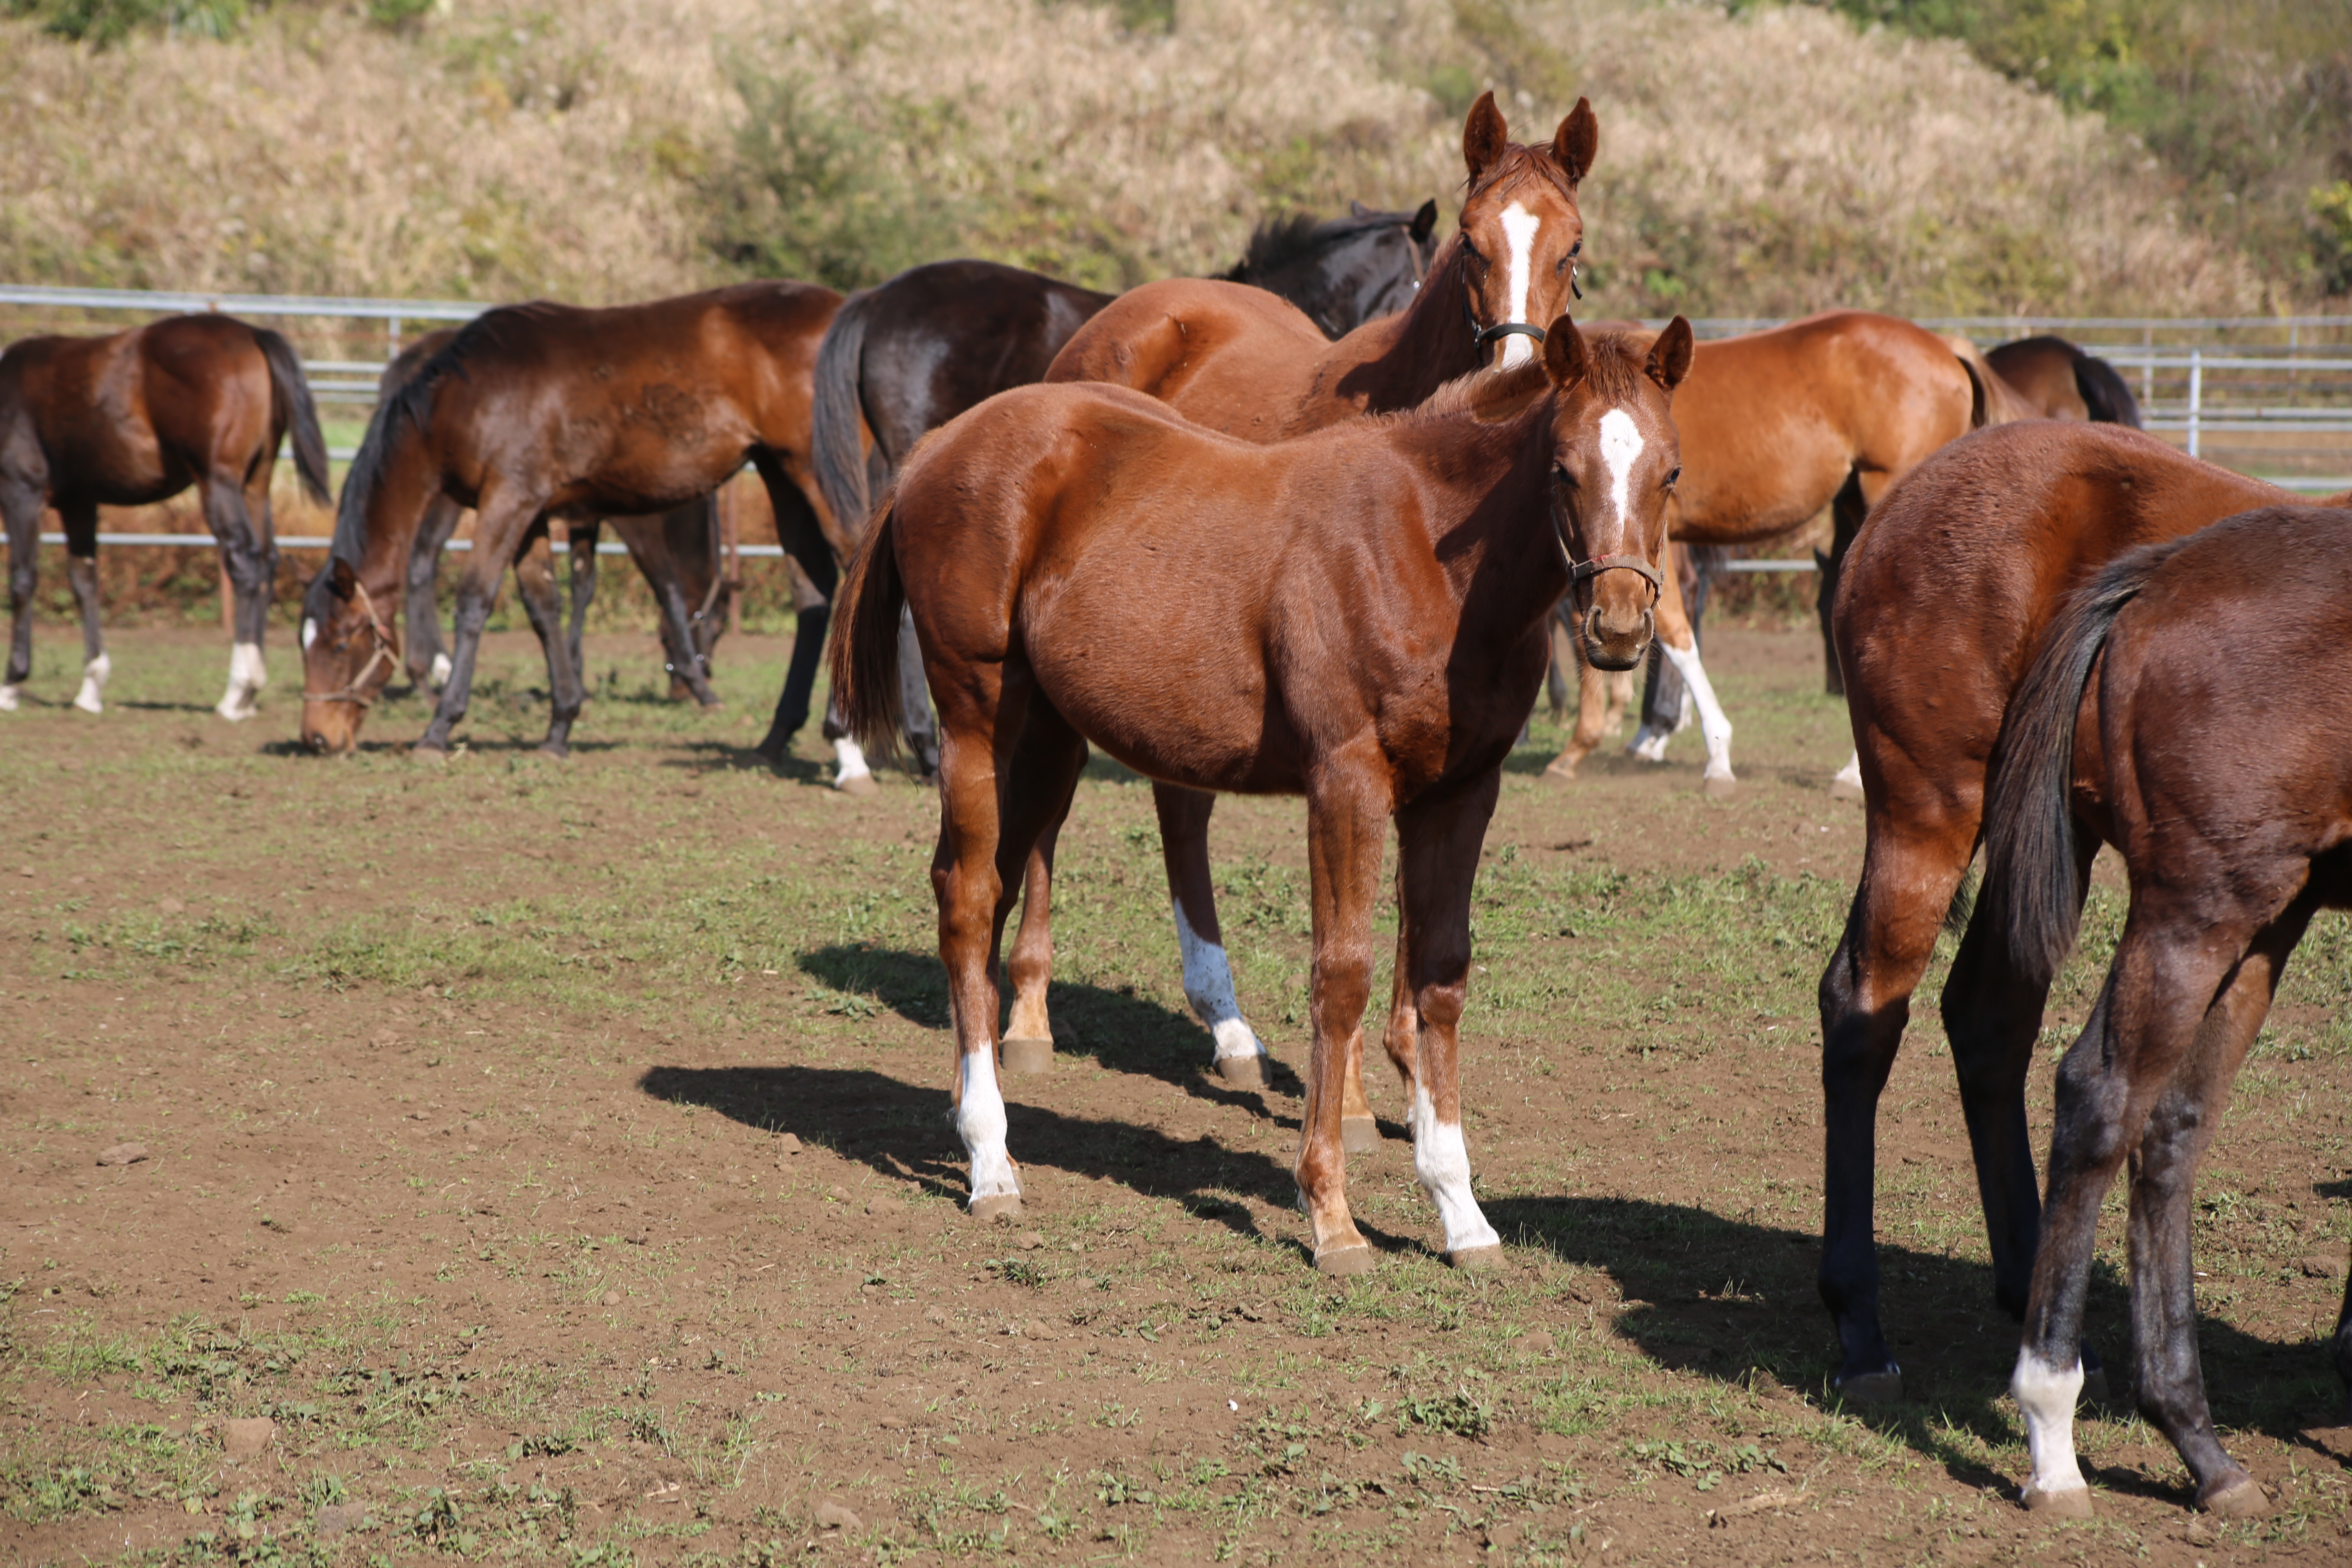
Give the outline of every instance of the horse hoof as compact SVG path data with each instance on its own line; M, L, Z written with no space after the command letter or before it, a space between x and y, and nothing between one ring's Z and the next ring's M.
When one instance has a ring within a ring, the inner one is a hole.
M1545 768L1541 776L1545 782L1554 784L1571 784L1577 779L1577 763L1563 758L1555 760Z
M1829 789L1830 795L1832 800L1860 804L1864 800L1864 792L1861 784L1840 777L1832 780Z
M2210 1489L2200 1488L2197 1500L2198 1508L2221 1518L2232 1519L2249 1519L2267 1516L2271 1510L2270 1500L2261 1486L2251 1477L2242 1471Z
M0 711L16 711L19 710L20 703L21 685L12 684L0 684Z
M1381 1146L1381 1138L1375 1117L1366 1116L1343 1116L1341 1123L1341 1144L1344 1153L1360 1154L1373 1152Z
M969 1205L971 1217L983 1223L1017 1220L1023 1215L1023 1204L1020 1196L1016 1193L973 1199Z
M1738 793L1738 784L1735 777L1728 775L1719 776L1708 775L1703 778L1701 787L1704 795L1711 798L1729 798Z
M1049 1072L1053 1064L1054 1043L1050 1038L1008 1037L1002 1042L1001 1058L1003 1070L1009 1074L1038 1075Z
M2075 1487L2054 1491L2046 1491L2029 1483L2022 1490L2021 1500L2028 1511L2056 1520L2093 1518L2095 1513L2088 1487Z
M1835 1393L1849 1404L1870 1405L1891 1403L1903 1398L1903 1380L1899 1368L1889 1367L1883 1370L1853 1374L1835 1381L1832 1385Z
M835 780L834 787L838 791L855 797L864 798L874 796L879 793L878 785L870 773L862 773Z
M1316 1269L1325 1276L1337 1278L1364 1275L1371 1271L1374 1266L1374 1256L1369 1245L1360 1241L1352 1245L1327 1249L1318 1248L1314 1258Z
M1265 1089L1265 1079L1262 1055L1253 1054L1223 1057L1216 1059L1215 1068L1220 1078L1228 1088L1255 1090Z
M569 753L568 745L543 743L536 749L538 755L556 760L567 760Z
M434 766L446 766L449 760L449 752L444 748L419 743L412 748L410 754L413 761Z
M1465 1248L1450 1252L1446 1256L1448 1263L1456 1269L1477 1272L1493 1272L1502 1268L1505 1261L1504 1248L1497 1245Z

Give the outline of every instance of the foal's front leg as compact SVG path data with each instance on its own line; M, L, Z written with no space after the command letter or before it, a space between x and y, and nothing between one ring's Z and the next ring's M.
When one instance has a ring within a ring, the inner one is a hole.
M68 579L82 617L85 651L84 679L72 706L93 715L103 711L102 692L110 673L110 662L104 649L100 615L100 599L95 555L98 518L95 502L68 503L60 510L68 547Z
M1370 1271L1374 1258L1353 1221L1345 1195L1345 1158L1342 1126L1348 1060L1360 1056L1362 1022L1372 971L1370 921L1391 805L1389 779L1375 743L1368 740L1322 762L1309 779L1308 847L1314 949L1310 1009L1313 1036L1300 1152L1294 1173L1312 1229L1316 1267L1325 1274L1349 1275Z

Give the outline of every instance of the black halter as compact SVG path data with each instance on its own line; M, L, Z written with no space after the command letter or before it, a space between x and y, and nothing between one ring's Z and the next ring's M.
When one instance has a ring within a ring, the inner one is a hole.
M1465 322L1472 331L1474 350L1482 350L1490 342L1508 335L1518 334L1530 337L1539 344L1546 341L1545 330L1532 323L1507 321L1482 328L1478 324L1465 288L1462 297ZM1573 298L1580 302L1582 297L1578 276L1580 268L1571 259L1570 283Z

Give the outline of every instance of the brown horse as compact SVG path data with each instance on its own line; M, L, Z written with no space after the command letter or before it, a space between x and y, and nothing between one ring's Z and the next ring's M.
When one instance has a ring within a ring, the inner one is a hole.
M1984 357L1993 371L2042 417L2142 426L2138 405L2126 382L2107 360L2093 355L2068 341L2052 334L2014 341L1989 351Z
M1265 291L1215 280L1179 279L1144 285L1117 299L1076 332L1046 373L1046 382L1106 381L1151 394L1199 426L1265 443L1375 413L1409 409L1493 358L1502 366L1534 366L1544 321L1564 315L1574 292L1583 229L1575 195L1596 153L1598 121L1581 99L1544 148L1513 144L1489 92L1470 110L1462 143L1469 181L1456 234L1444 245L1409 310L1366 324L1333 343L1299 310ZM1213 1037L1216 1069L1238 1086L1262 1085L1265 1051L1240 1013L1216 916L1206 837L1214 797L1163 780L1153 790L1178 930L1187 999ZM1005 1055L1011 1071L1045 1071L1053 1051L1045 1005L1047 964L1023 964L1019 953L1049 952L1051 837L1030 869L1013 974L1020 990ZM1369 1148L1378 1136L1353 1068L1346 1131L1349 1148ZM1525 394L1539 395L1541 380L1530 379Z
M2197 1349L2191 1241L2193 1178L2285 967L2316 910L2352 903L2352 510L2279 507L2235 516L2185 539L2141 548L2111 563L2060 616L2012 705L1989 794L1984 905L2014 973L2045 987L2073 942L2084 899L2084 867L2103 839L2122 850L2131 885L2129 912L2093 1016L2058 1069L2047 1215L2034 1264L2012 1390L2026 1422L2033 1474L2023 1493L2026 1506L2081 1518L2093 1510L2071 1441L2074 1407L2085 1373L2076 1358L2101 1200L2129 1155L2131 1299L2137 1406L2173 1443L2192 1476L2198 1507L2241 1518L2269 1510L2263 1489L2222 1449L2207 1404ZM2352 1292L2347 1292L2333 1340L2336 1368L2352 1386ZM2291 705L2295 721L2249 747L2243 716Z
M1983 424L2001 422L2002 395L1945 340L1906 321L1872 312L1837 310L1765 331L1699 343L1675 409L1686 464L1670 520L1671 537L1683 545L1748 545L1774 538L1832 509L1836 542L1822 564L1824 629L1843 556L1868 513L1890 486L1937 448ZM1731 730L1703 668L1695 632L1677 588L1662 603L1657 646L1692 696L1708 752L1702 787L1727 794L1736 784L1729 756ZM1602 737L1606 702L1604 678L1587 671L1577 730L1547 773L1569 778ZM1627 749L1658 762L1679 718L1652 714Z
M850 582L831 652L834 684L856 733L886 745L896 729L899 616L910 607L940 723L942 827L932 871L956 1036L956 1121L971 1159L971 1211L981 1217L1019 1211L995 1058L997 945L1022 874L1065 816L1090 742L1145 775L1191 790L1306 795L1314 933L1312 1062L1297 1174L1321 1270L1360 1273L1372 1260L1345 1201L1340 1089L1345 1060L1360 1050L1386 818L1397 825L1400 933L1387 1047L1412 1104L1416 1171L1443 1215L1448 1257L1464 1267L1496 1259L1501 1244L1474 1199L1461 1125L1456 1035L1469 966L1469 893L1501 772L1543 678L1550 607L1573 587L1589 658L1628 666L1645 650L1676 451L1669 397L1687 361L1688 328L1679 321L1649 349L1582 335L1562 316L1545 337L1536 398L1512 372L1471 380L1418 410L1260 447L1199 429L1158 402L1122 389L1054 384L1006 392L949 425L917 449ZM1044 954L1015 947L1014 975Z
M476 509L476 540L458 588L452 671L418 752L446 755L452 728L466 714L478 642L499 577L531 541L544 537L548 519L659 512L704 495L749 460L765 481L784 549L804 561L847 552L848 541L812 497L807 458L814 354L840 296L817 286L766 281L605 310L541 303L497 309L475 319L378 413L344 487L331 555L306 595L304 743L318 751L352 749L364 711L398 665L398 640L381 606L396 606L416 530L436 500ZM520 582L525 606L547 652L553 714L542 749L562 755L585 692L560 626L551 572L531 571Z
M290 430L297 470L307 492L321 506L329 502L327 451L299 361L283 335L224 316L208 314L168 318L122 332L98 338L44 337L20 340L0 353L0 513L8 531L13 635L0 710L14 710L29 669L40 514L54 505L67 537L68 576L83 615L85 677L74 706L96 713L110 668L101 637L95 557L99 506L152 505L194 485L235 595L234 639L228 687L215 711L233 721L251 717L267 676L261 647L278 566L269 492L279 445Z
M1908 1016L1911 994L1928 962L1979 840L1985 777L2007 710L2044 630L2068 595L2126 550L2190 532L2229 514L2299 498L2189 458L2161 441L2118 426L2035 421L1984 430L1932 456L1890 491L1853 548L1833 618L1864 793L1866 856L1843 933L1821 984L1825 1117L1824 1243L1819 1286L1841 1338L1840 1387L1851 1399L1897 1397L1902 1379L1881 1329L1873 1222L1875 1112ZM2014 1314L2025 1302L2040 1217L2022 1093L2048 987L2011 972L1981 912L1969 922L1942 995L1942 1015L1960 1089L1990 1235L1997 1300Z

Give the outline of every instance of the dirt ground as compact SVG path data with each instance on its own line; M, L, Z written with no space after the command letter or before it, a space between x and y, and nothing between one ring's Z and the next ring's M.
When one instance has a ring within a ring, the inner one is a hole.
M781 777L751 759L787 647L751 637L721 648L722 710L704 715L663 701L649 637L591 639L597 689L567 763L537 758L544 682L527 637L493 637L466 750L437 770L405 758L427 710L411 698L375 710L361 756L326 763L292 747L299 669L283 639L254 725L213 717L227 653L211 633L159 629L118 637L106 715L70 710L77 638L45 626L31 701L0 730L0 1559L10 1563L551 1561L580 1564L963 1560L1322 1563L2342 1563L2352 1559L2352 1439L2325 1354L2347 1254L2352 942L2324 916L2243 1078L2200 1191L2203 1357L2227 1442L2277 1499L2271 1520L2228 1525L2192 1515L2171 1449L2125 1408L2119 1197L2112 1200L2090 1319L2120 1394L2081 1426L2100 1517L2053 1526L2017 1507L2024 1447L2006 1385L2016 1331L1997 1310L1931 976L1882 1113L1880 1234L1905 1402L1850 1410L1827 1393L1832 1342L1812 1287L1819 1215L1816 984L1860 859L1861 816L1825 794L1849 747L1811 634L1718 628L1707 651L1737 731L1738 795L1701 796L1694 732L1661 768L1603 755L1570 788L1543 782L1549 724L1514 757L1481 879L1465 1090L1480 1197L1510 1247L1498 1274L1453 1273L1412 1171L1392 1079L1370 1083L1387 1142L1349 1167L1360 1222L1383 1258L1368 1279L1319 1279L1291 1200L1308 940L1297 802L1225 802L1213 827L1223 910L1244 1006L1283 1067L1264 1095L1224 1089L1182 1002L1147 789L1115 766L1092 767L1063 842L1052 1073L1005 1081L1030 1208L1017 1226L966 1218L929 885L933 804L900 776L862 802L834 792L814 733ZM2032 1103L2046 1130L2050 1066L2083 1016L2121 910L2108 873L2052 1017Z

